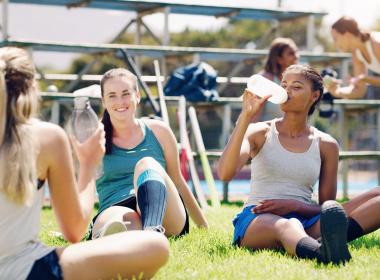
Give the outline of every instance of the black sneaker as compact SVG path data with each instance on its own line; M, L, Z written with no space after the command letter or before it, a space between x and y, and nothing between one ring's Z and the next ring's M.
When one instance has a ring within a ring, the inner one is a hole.
M321 244L320 251L321 249L322 260L324 263L343 264L351 259L351 256L348 249L347 240L347 230L348 222L346 214L342 206L335 201L331 200L323 203L321 213L320 223L321 233Z

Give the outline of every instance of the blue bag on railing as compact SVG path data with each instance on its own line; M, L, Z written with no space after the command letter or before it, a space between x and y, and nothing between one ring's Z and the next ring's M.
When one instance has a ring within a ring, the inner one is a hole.
M217 72L208 64L203 62L191 64L183 67L178 68L172 73L167 82L164 88L165 95L170 96L177 96L184 95L187 100L192 102L205 101L216 101L219 97L216 87Z

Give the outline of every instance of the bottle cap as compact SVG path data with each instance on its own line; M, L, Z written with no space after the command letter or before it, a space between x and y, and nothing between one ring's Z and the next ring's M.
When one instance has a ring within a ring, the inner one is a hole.
M101 89L99 84L94 84L83 88L81 88L73 92L73 93L75 97L80 96L86 96L94 98L101 98Z
M77 109L83 109L81 110L85 109L89 101L89 98L85 96L78 96L74 98L74 107Z

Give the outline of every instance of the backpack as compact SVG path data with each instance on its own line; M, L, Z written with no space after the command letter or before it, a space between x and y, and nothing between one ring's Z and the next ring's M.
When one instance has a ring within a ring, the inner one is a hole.
M216 101L219 97L216 87L217 72L208 64L204 62L194 63L186 66L180 67L173 71L166 84L164 90L165 95L170 96L177 96L184 95L187 100L192 102L207 101Z

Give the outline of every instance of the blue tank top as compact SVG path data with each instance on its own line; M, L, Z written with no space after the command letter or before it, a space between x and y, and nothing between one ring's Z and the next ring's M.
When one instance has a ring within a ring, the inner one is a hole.
M122 201L134 193L133 180L135 165L141 159L145 157L152 157L166 169L166 164L164 154L160 144L150 127L145 124L142 120L138 120L144 136L143 139L136 147L129 149L121 148L115 145L113 145L111 154L106 154L103 159L103 174L96 182L96 187L99 199L99 213L111 206Z

